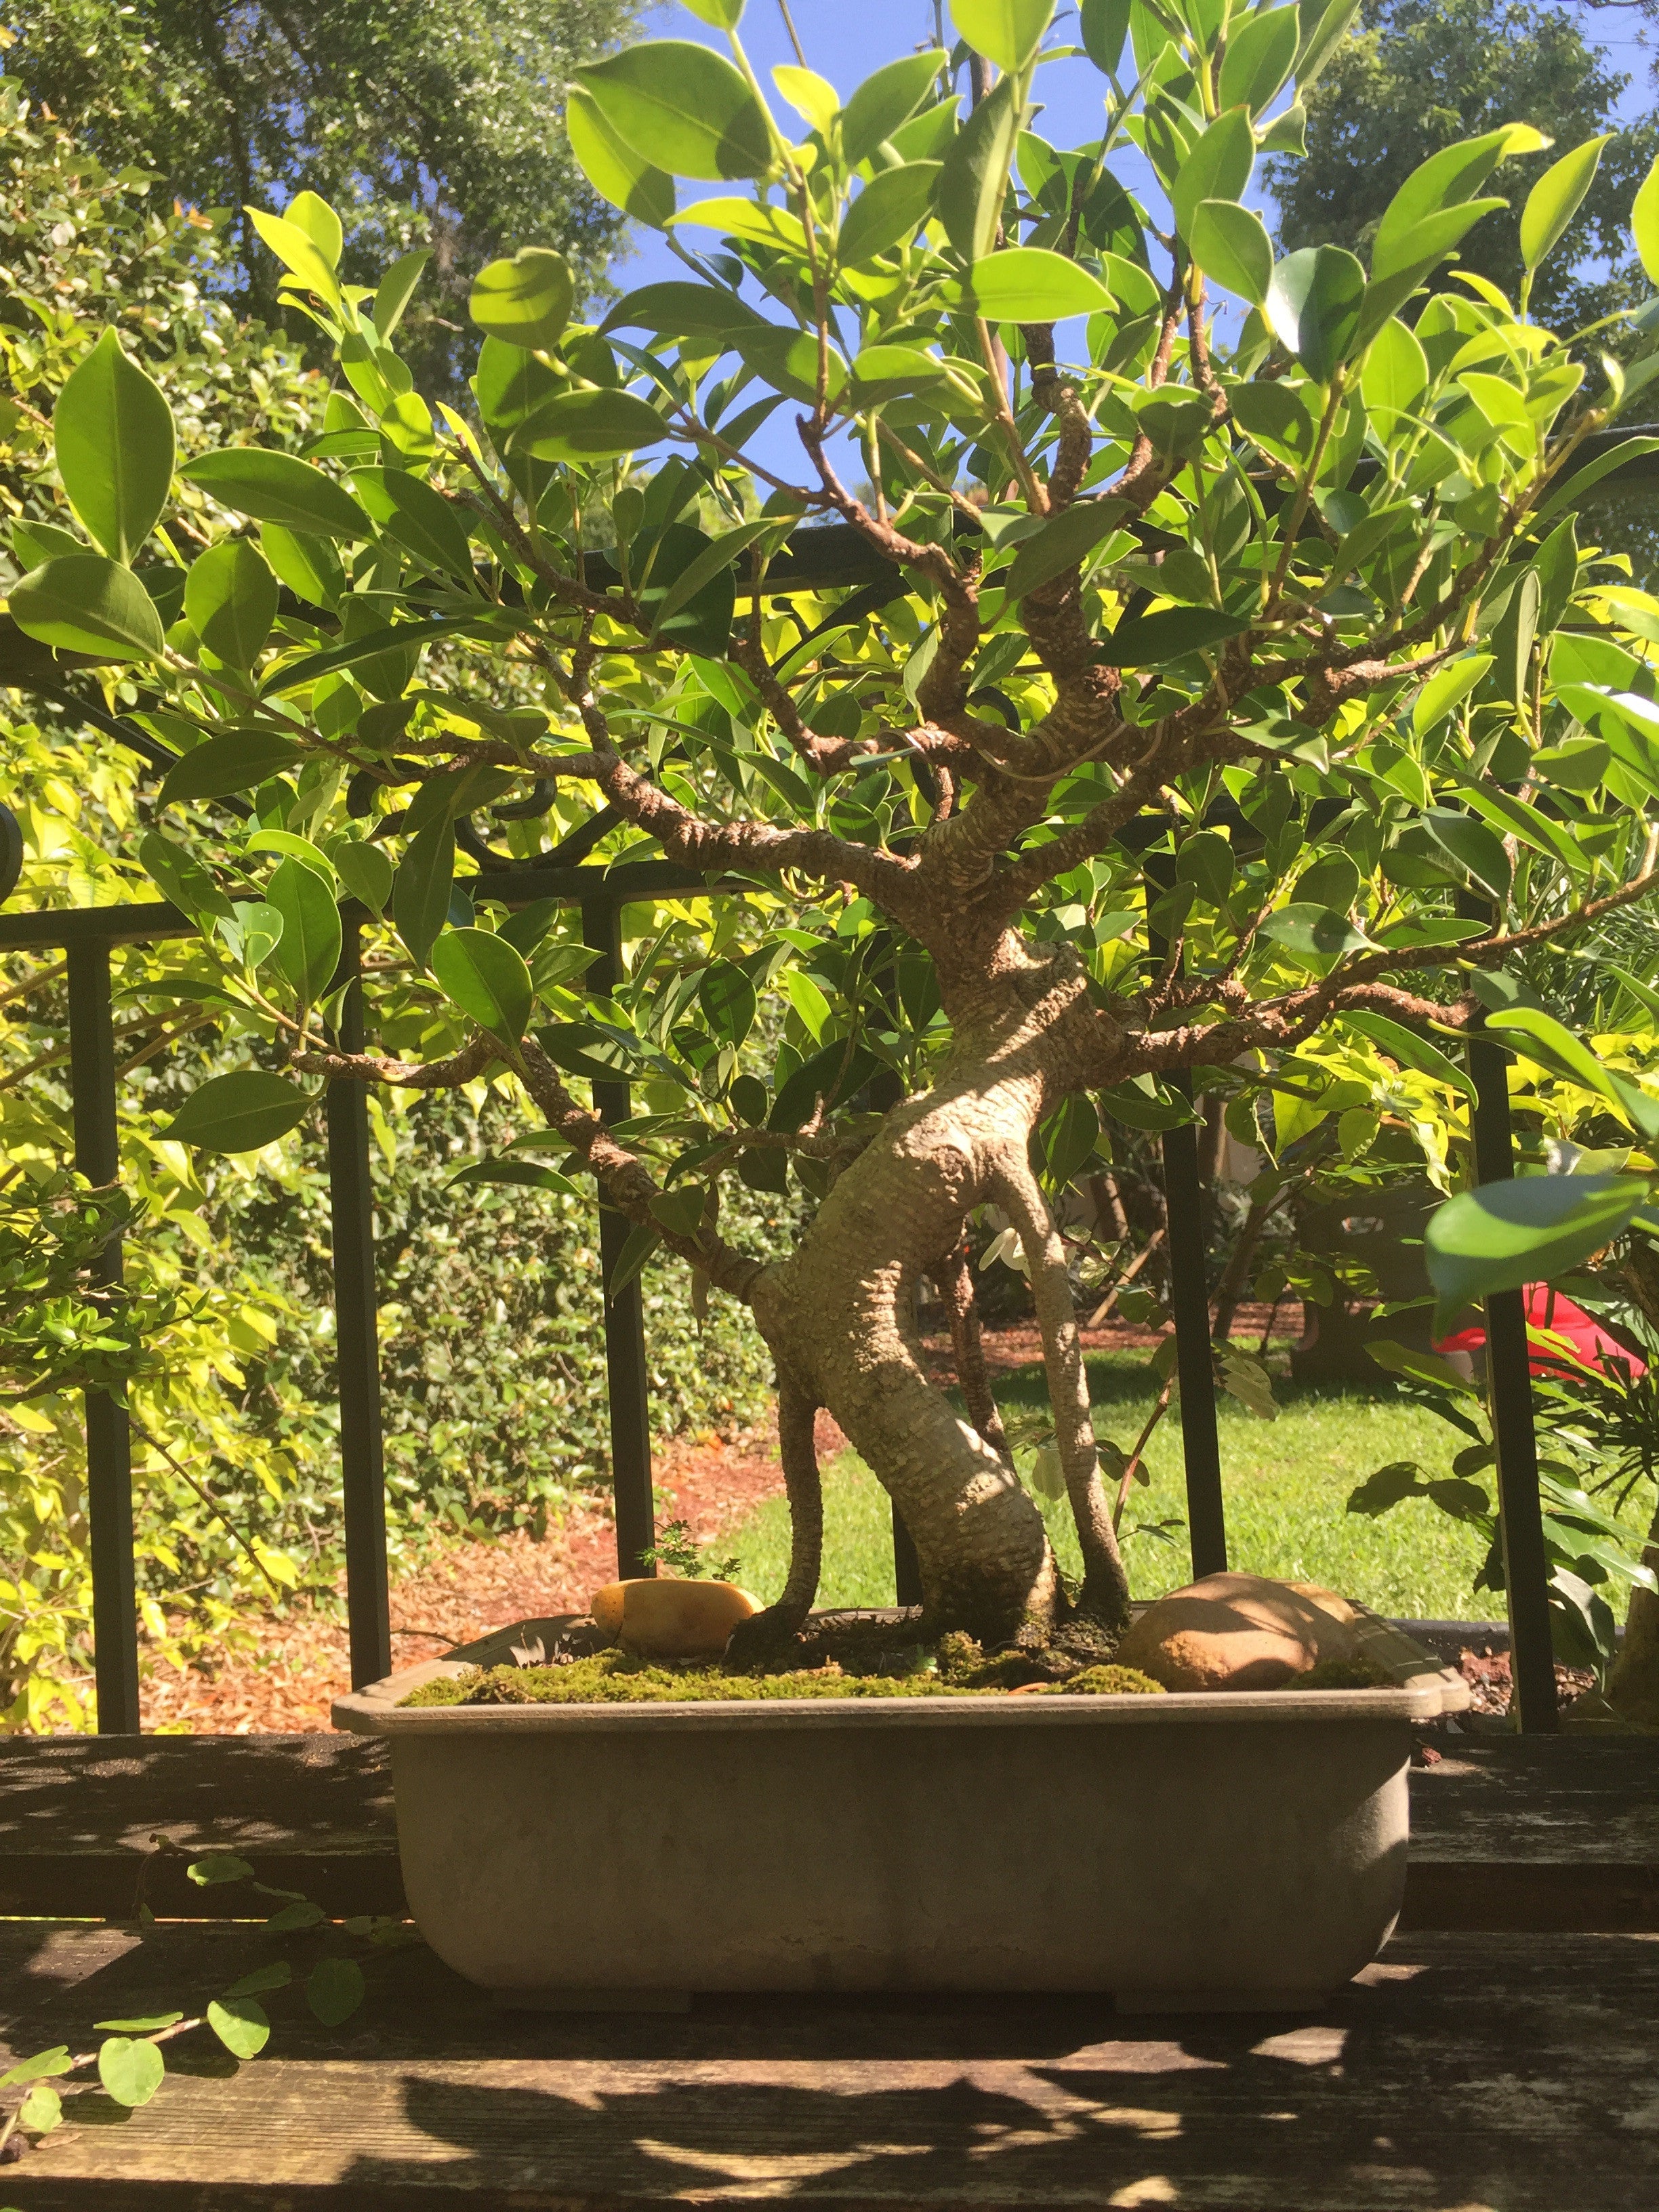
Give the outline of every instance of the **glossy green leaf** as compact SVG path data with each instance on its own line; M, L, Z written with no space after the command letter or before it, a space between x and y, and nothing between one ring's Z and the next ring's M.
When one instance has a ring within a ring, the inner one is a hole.
M263 1070L245 1069L212 1079L191 1091L164 1133L167 1138L217 1153L234 1154L259 1150L296 1127L315 1101L283 1076Z
M265 901L245 902L234 902L234 923L223 925L223 933L234 949L240 945L240 956L245 966L256 971L275 950L281 939L284 925L281 913Z
M1369 1037L1399 1063L1458 1090L1473 1103L1476 1096L1474 1083L1466 1072L1432 1043L1387 1017L1364 1010L1345 1010L1341 1018L1345 1025Z
M776 149L770 121L754 92L733 64L706 46L680 40L654 40L627 47L575 72L580 84L591 94L613 131L636 156L673 174L714 181L765 177L775 167Z
M279 607L277 581L269 564L252 542L240 537L211 547L192 563L185 585L184 611L202 644L222 662L236 670L249 671L266 643Z
M476 1024L502 1042L514 1044L522 1036L529 1020L534 998L533 984L523 957L511 944L485 929L466 927L445 931L431 946L430 963L434 976L447 996Z
M649 635L654 638L716 578L730 568L747 547L770 534L776 536L781 526L777 519L765 516L738 526L707 544L684 568L680 569L656 604ZM659 582L653 566L653 580Z
M331 538L365 541L374 534L365 514L337 483L311 464L281 451L240 447L209 453L186 465L179 473L228 509L301 533Z
M353 1960L331 1956L319 1960L308 1977L306 1986L307 2001L314 2016L325 2027L339 2026L356 2011L363 2002L366 1986L362 1969Z
M1004 579L1007 598L1011 603L1083 562L1109 533L1127 510L1121 501L1085 498L1044 520L1037 530L1020 542L1013 563Z
M155 606L141 582L124 566L100 555L85 553L56 557L34 569L10 589L10 616L26 635L52 647L108 661L161 659L166 643Z
M1613 762L1653 793L1659 796L1659 707L1637 694L1606 691L1587 684L1558 684L1557 698L1607 744ZM1559 666L1561 648L1559 641L1554 657Z
M137 851L138 860L167 899L199 921L204 916L234 919L233 904L218 888L211 873L191 854L155 831L141 839Z
M586 179L601 198L630 217L657 229L662 229L676 210L676 191L672 178L639 154L615 132L592 94L578 84L567 89L565 121L571 150Z
M754 983L744 969L728 960L715 960L703 969L699 982L698 1002L712 1032L726 1045L741 1047L753 1025L759 1005Z
M39 2136L47 2134L62 2123L62 2096L50 2083L42 2081L35 2084L27 2093L17 2110L17 2127L25 2132Z
M167 501L174 462L174 428L169 408L157 384L126 356L113 330L107 328L64 382L52 416L55 450L64 488L78 518L105 553L121 562L131 563L149 537Z
M468 307L472 321L489 335L528 350L556 347L568 323L574 300L574 278L564 255L551 248L526 247L513 257L488 264L473 280Z
M1421 817L1437 843L1472 879L1475 888L1501 902L1509 896L1512 871L1503 840L1486 822L1445 809L1431 809Z
M1529 271L1536 270L1562 237L1594 180L1602 152L1612 134L1606 134L1586 141L1553 164L1528 192L1521 219L1520 240L1523 265Z
M1259 216L1231 201L1205 199L1199 203L1194 215L1190 248L1198 264L1221 286L1260 307L1267 299L1274 266L1272 244ZM1294 9L1275 11L1294 16Z
M841 128L843 153L848 164L857 167L914 115L935 87L946 57L942 50L932 49L906 56L875 71L857 88L842 112Z
M836 249L837 259L847 267L865 265L895 246L908 240L927 216L942 172L942 163L918 162L878 173L854 202L842 222Z
M1301 37L1297 7L1285 4L1247 18L1238 29L1230 33L1219 81L1219 105L1223 112L1242 104L1254 117L1261 115L1290 77Z
M1238 202L1249 184L1254 167L1255 147L1249 109L1241 105L1227 108L1206 129L1180 167L1170 193L1179 235L1189 241L1199 203L1207 199Z
M599 328L602 335L614 329L632 327L677 337L720 337L738 330L760 326L764 319L747 303L714 285L684 281L670 281L647 285L629 294L610 308Z
M1241 428L1268 453L1296 468L1311 460L1317 429L1299 391L1279 381L1258 380L1236 387L1230 395L1230 410Z
M1097 643L1096 656L1103 665L1127 667L1153 667L1223 642L1249 627L1245 620L1207 608L1171 607L1145 615L1121 617L1114 630Z
M526 1161L484 1160L471 1163L449 1179L445 1188L453 1188L460 1185L489 1184L532 1188L553 1194L580 1198L586 1194L571 1179L555 1170Z
M1368 940L1340 915L1323 906L1310 902L1296 902L1278 910L1261 926L1261 935L1280 944L1300 956L1321 960L1334 959L1365 948Z
M1091 272L1056 252L1034 246L1005 248L975 264L969 274L969 284L981 315L991 322L1042 323L1109 310L1115 306L1111 295Z
M684 4L694 15L714 27L729 32L735 29L740 21L744 12L744 0L684 0Z
M354 489L366 510L380 526L429 571L471 582L473 573L472 554L465 526L456 507L436 488L410 471L388 468L357 470L353 476Z
M228 1996L210 2002L206 2009L207 2023L223 2047L237 2058L246 2060L257 2056L269 2040L270 2031L269 2019L264 2008L252 1996Z
M1079 36L1087 56L1097 69L1108 76L1116 76L1129 26L1131 0L1080 0L1079 13Z
M1500 1291L1556 1279L1608 1243L1625 1229L1649 1196L1649 1186L1638 1177L1610 1176L1542 1176L1486 1184L1455 1196L1437 1209L1427 1224L1425 1242L1429 1275L1437 1294L1437 1332L1449 1325L1464 1307Z
M343 836L331 844L329 856L337 869L343 888L378 915L383 914L392 890L394 872L391 861L378 845Z
M607 1288L607 1303L613 1304L623 1290L638 1276L662 1242L660 1231L647 1224L636 1224L629 1231L612 1271Z
M273 776L284 773L305 757L303 749L271 731L236 732L208 739L185 756L164 779L157 798L162 807L178 801L217 798L257 788Z
M241 1977L222 1993L224 1999L230 2000L262 1994L289 1985L293 1977L292 1966L286 1960L275 1960L258 1968Z
M153 2098L165 2077L165 2064L161 2051L153 2042L118 2036L107 2039L98 2050L98 2072L103 2089L117 2103L130 2109L142 2106Z
M768 325L735 332L731 342L747 366L756 370L770 388L811 405L816 401L820 361L817 335L786 326ZM833 404L846 384L847 367L840 355L832 348L829 355L827 394Z
M1474 200L1503 154L1510 132L1503 128L1443 149L1422 162L1395 194L1380 221L1372 249L1371 269L1375 279L1385 277L1419 258L1419 251L1411 244L1412 234L1427 219Z
M1583 1042L1544 1011L1527 1005L1502 1007L1487 1015L1486 1028L1508 1041L1519 1038L1513 1048L1541 1066L1607 1099L1617 1113L1647 1141L1659 1137L1659 1103L1627 1078L1607 1067Z
M315 1003L329 988L338 966L343 935L338 909L330 886L314 871L295 858L282 860L267 885L266 899L283 917L283 932L274 957L278 971L304 1003Z
M1293 65L1298 92L1304 94L1316 82L1359 12L1360 0L1305 0L1298 11L1304 35Z
M951 243L970 265L986 259L994 245L1020 126L1020 117L1014 100L1015 79L1005 76L975 109L945 154L938 195L939 214Z
M1426 353L1413 331L1397 318L1390 318L1379 330L1368 350L1361 374L1361 393L1365 407L1372 413L1413 413L1417 410L1428 387L1430 374Z
M58 2077L73 2070L75 2063L67 2045L60 2045L32 2055L15 2063L0 2074L0 2088L18 2086L49 2077Z
M432 822L410 842L394 878L392 903L394 925L402 941L422 968L427 967L428 955L447 919L453 879L454 840L453 825L447 815Z
M326 538L297 532L274 523L261 527L260 540L265 557L279 580L303 601L334 611L345 588L345 576L337 551Z
M40 520L26 518L14 523L9 538L13 556L20 573L24 574L58 556L83 554L88 550L83 540L70 531Z
M912 346L877 344L865 348L854 361L852 373L860 403L871 403L904 393L940 393L953 382L952 369L941 359ZM955 365L959 374L962 364Z
M563 392L542 404L520 424L508 442L513 453L540 459L583 463L614 459L660 441L670 434L668 424L646 401L626 391L600 389Z
M1277 264L1263 309L1271 328L1318 384L1327 384L1356 345L1365 289L1364 271L1355 256L1339 247L1327 246L1298 251Z
M432 256L432 248L416 247L398 257L387 270L376 290L372 308L372 319L381 342L389 341L403 318L425 268Z
M1425 682L1413 706L1413 725L1416 735L1423 736L1451 714L1478 685L1492 665L1492 656L1477 653L1445 664Z
M283 264L286 273L282 282L302 292L310 291L331 306L337 307L342 298L333 264L303 223L247 205L244 209L262 240Z
M1632 233L1641 263L1650 282L1659 287L1659 159L1655 160L1637 194L1632 210Z
M273 853L292 858L315 873L331 890L337 882L337 872L328 854L309 840L290 831L261 828L252 832L246 840L247 854Z
M1036 54L1054 12L1054 0L951 0L951 15L956 28L969 47L981 53L1004 71L1022 71Z

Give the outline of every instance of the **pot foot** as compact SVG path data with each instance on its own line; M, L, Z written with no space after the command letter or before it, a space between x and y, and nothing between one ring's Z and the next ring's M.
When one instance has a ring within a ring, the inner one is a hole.
M1325 2008L1335 1992L1295 1990L1119 1990L1113 1993L1114 2009L1120 2014L1152 2014L1318 2012Z
M551 2012L583 2012L688 2013L692 2007L690 1991L638 1989L496 1990L491 1993L496 2006L507 2009Z

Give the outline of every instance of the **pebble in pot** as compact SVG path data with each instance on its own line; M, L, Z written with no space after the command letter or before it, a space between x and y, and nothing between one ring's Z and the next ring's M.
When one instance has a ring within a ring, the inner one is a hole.
M589 1607L600 1629L628 1650L653 1660L709 1659L721 1655L736 1625L762 1610L760 1601L731 1583L653 1577L613 1582L594 1594Z
M1315 1583L1294 1583L1231 1572L1212 1575L1153 1602L1133 1624L1113 1653L1116 1663L1141 1670L1170 1691L1271 1690L1284 1686L1323 1662L1353 1658L1360 1649L1352 1625L1361 1618L1347 1600Z

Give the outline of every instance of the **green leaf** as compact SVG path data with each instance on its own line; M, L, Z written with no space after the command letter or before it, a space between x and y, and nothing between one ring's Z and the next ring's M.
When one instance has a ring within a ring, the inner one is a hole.
M334 546L325 538L294 532L278 525L268 524L261 526L261 543L267 560L281 582L307 603L334 611L345 588L345 576Z
M984 260L992 252L1020 126L1020 116L1014 101L1015 79L1006 75L975 109L945 154L938 195L940 216L951 243L969 264Z
M691 603L709 582L730 568L746 547L781 526L776 517L763 517L737 526L710 543L678 574L655 608L650 635L654 640L672 619Z
M1428 387L1430 374L1426 354L1413 329L1392 316L1379 330L1368 350L1361 374L1361 397L1369 412L1412 413L1416 410Z
M561 393L534 409L507 441L513 452L540 459L582 463L617 458L661 441L670 434L668 423L647 402L624 390L600 388Z
M247 205L244 209L261 238L289 273L282 282L295 281L300 289L313 292L331 306L338 307L342 297L335 274L335 265L304 223Z
M1484 890L1499 903L1508 898L1513 871L1503 841L1491 827L1470 816L1437 808L1428 811L1421 817L1436 842L1473 880L1477 890Z
M693 15L717 28L729 32L736 28L744 13L744 0L683 0Z
M674 337L720 337L738 330L761 326L764 319L742 301L713 285L682 281L671 281L647 285L625 295L609 310L599 327L601 336L615 328L632 327Z
M246 1861L234 1854L211 1851L186 1867L187 1878L198 1887L214 1886L252 1878L254 1869Z
M222 1994L227 2001L258 1995L288 1986L292 1979L292 1966L287 1960L276 1960L256 1969L239 1979Z
M332 860L345 890L379 915L383 915L392 890L394 873L391 861L379 846L367 842L343 837L331 842L329 858Z
M1520 226L1520 240L1523 265L1529 273L1540 265L1562 237L1595 178L1602 151L1612 133L1589 139L1556 161L1534 185L1524 205Z
M137 852L138 861L168 899L199 922L205 915L229 920L234 915L232 903L219 889L210 872L191 854L155 831L141 839Z
M206 2008L207 2023L225 2049L238 2059L251 2059L264 2048L270 2035L270 2021L264 2008L252 1997L228 1996L210 2002Z
M1293 467L1303 467L1311 459L1317 431L1298 391L1276 380L1262 380L1237 386L1230 395L1230 409L1237 424L1264 450Z
M1289 78L1296 59L1299 41L1299 21L1297 7L1287 4L1251 16L1229 38L1219 80L1219 105L1223 112L1242 105L1254 117L1261 115Z
M1024 70L1038 52L1053 14L1054 0L951 0L951 14L957 32L969 46L988 58L1001 70L1012 72Z
M37 2135L48 2134L62 2122L62 2100L59 2093L48 2083L40 2081L29 2090L18 2108L17 2124L22 2130Z
M367 511L424 567L436 574L447 574L471 583L473 573L472 556L465 529L456 507L431 484L406 470L367 468L354 471L353 486Z
M1298 251L1277 264L1263 311L1276 336L1292 352L1316 382L1328 385L1338 367L1349 356L1356 341L1365 292L1364 271L1355 256L1339 247L1326 246Z
M367 540L374 535L367 516L340 485L313 465L285 453L241 447L207 454L189 464L180 472L185 479L201 487L220 505L264 523L272 523L303 534L350 540Z
M724 1045L740 1047L750 1031L757 1012L757 996L753 981L742 968L724 959L709 963L702 972L698 990L699 1004L710 1029Z
M914 115L936 84L946 57L941 50L933 49L906 56L878 70L857 88L842 112L841 126L843 156L850 167L859 166Z
M1632 210L1632 233L1643 267L1651 283L1659 287L1659 159L1655 160L1637 194Z
M571 1179L555 1170L526 1161L483 1160L470 1164L448 1180L446 1189L470 1184L491 1184L522 1187L579 1198L587 1195Z
M1079 13L1079 33L1086 55L1098 70L1109 76L1116 75L1129 25L1131 0L1081 0Z
M815 980L803 969L792 965L784 971L783 981L792 1007L808 1030L815 1045L821 1043L823 1029L830 1011L828 1000ZM760 1110L762 1117L766 1109L763 1106Z
M26 635L56 648L93 656L100 660L159 659L165 652L165 641L157 610L143 586L126 568L100 555L88 553L55 557L31 572L10 589L9 606L13 619Z
M649 1225L636 1224L625 1240L612 1273L608 1292L608 1301L613 1304L623 1290L637 1277L662 1242L660 1232Z
M1490 654L1472 654L1448 663L1426 679L1413 706L1413 730L1420 738L1455 710L1487 673L1493 662Z
M1381 219L1372 248L1371 272L1376 280L1390 276L1420 259L1421 247L1411 243L1411 235L1423 222L1473 200L1503 155L1510 132L1507 125L1473 140L1459 142L1425 159L1396 191Z
M684 1183L654 1195L650 1201L651 1212L668 1233L695 1242L698 1239L707 1205L707 1191L701 1183Z
M46 522L26 519L14 523L10 537L13 557L21 573L25 574L57 556L85 554L85 543L71 532Z
M235 902L234 936L229 925L223 933L234 946L240 942L240 957L249 969L257 969L271 953L280 941L284 925L282 915L266 902Z
M161 806L185 800L216 798L255 788L305 757L303 750L274 732L262 730L235 732L210 738L191 750L165 777L157 797Z
M868 404L903 394L939 394L953 386L952 367L960 371L961 364L950 364L913 346L878 344L864 348L854 359L852 373L860 403Z
M878 173L852 204L842 223L836 250L837 259L845 266L857 267L869 263L890 248L910 239L927 216L942 172L942 163L921 161Z
M216 1153L234 1154L258 1151L296 1127L315 1101L283 1077L268 1071L245 1069L214 1078L192 1091L164 1133L168 1140L184 1142ZM224 1880L242 1878L252 1871L242 1861L234 1861L241 1873L198 1877L192 1869L192 1879Z
M979 312L988 321L1041 323L1109 310L1115 305L1111 295L1091 273L1060 254L1041 248L1024 246L1003 249L973 264L968 280Z
M404 314L433 250L419 246L403 254L389 266L375 292L371 317L382 343L388 342Z
M576 70L577 80L595 100L611 130L635 155L673 174L711 181L763 178L773 173L776 156L775 133L765 109L736 67L704 46L675 40L636 44Z
M184 595L185 614L204 646L222 663L244 672L251 669L268 639L278 611L278 584L267 562L250 540L238 538L211 547L197 559L188 572Z
M1365 948L1368 941L1345 917L1325 907L1310 902L1295 902L1275 912L1261 927L1261 935L1279 943L1304 958L1334 959Z
M1641 1178L1607 1175L1531 1176L1486 1184L1449 1199L1430 1217L1425 1239L1428 1272L1437 1295L1437 1334L1449 1327L1463 1307L1500 1291L1557 1279L1620 1234L1649 1198L1649 1187Z
M1486 1027L1507 1039L1512 1032L1525 1041L1514 1048L1544 1068L1606 1098L1622 1118L1647 1140L1659 1138L1659 1103L1626 1078L1607 1067L1582 1040L1543 1011L1522 1004L1500 1008L1487 1016Z
M66 380L52 416L56 455L65 492L77 517L107 556L129 564L147 540L167 504L175 459L174 426L166 399L152 379L127 356L112 329L107 328Z
M489 931L473 927L443 932L431 947L430 962L434 978L447 996L479 1026L506 1043L515 1043L522 1036L533 1006L534 988L523 957L513 945Z
M247 837L246 850L250 855L264 852L273 852L293 858L318 875L331 890L337 880L337 871L330 856L309 840L290 831L259 828Z
M313 869L293 857L281 860L267 887L266 899L283 916L283 930L274 957L277 970L305 1004L314 1004L326 993L337 970L343 937L339 913L331 887Z
M592 94L580 85L567 88L565 120L571 150L587 180L602 198L631 217L657 229L663 229L676 210L676 191L672 178L637 153L615 132Z
M453 878L454 837L452 822L447 815L428 823L408 845L393 881L392 918L400 939L422 969L447 915Z
M555 347L568 322L574 299L574 281L568 263L562 253L551 248L526 247L511 258L489 263L474 278L468 303L471 320L487 334L531 351Z
M1370 1038L1404 1066L1409 1066L1461 1091L1473 1103L1476 1096L1474 1086L1469 1076L1436 1046L1389 1018L1366 1011L1345 1010L1340 1017L1345 1025Z
M1020 543L1014 560L1004 580L1010 604L1083 562L1111 531L1126 511L1121 501L1096 498L1082 500L1044 520L1039 528Z
M1223 287L1260 307L1267 300L1273 270L1273 249L1265 226L1253 211L1228 200L1204 199L1194 210L1193 234L1188 242L1196 263ZM1295 17L1293 8L1274 11Z
M59 2045L33 2055L15 2063L8 2069L0 2073L0 2088L21 2085L51 2076L59 2076L73 2070L75 2062L66 2045Z
M1237 867L1230 839L1218 830L1200 830L1183 839L1176 856L1176 881L1192 884L1208 904L1219 909L1224 906L1231 892Z
M100 2047L97 2063L101 2086L113 2100L129 2109L142 2106L153 2098L165 2077L165 2064L161 2050L152 2042L116 2036L106 2039Z
M1226 109L1207 127L1178 168L1170 195L1179 234L1190 243L1193 222L1199 204L1206 199L1237 202L1248 186L1253 172L1255 149L1249 109L1241 105Z
M1293 69L1299 94L1306 94L1340 45L1359 9L1359 0L1306 0L1298 11L1304 33Z
M1223 642L1249 629L1247 620L1211 610L1194 607L1174 607L1144 615L1121 617L1114 630L1096 645L1096 658L1105 665L1135 667L1159 665Z

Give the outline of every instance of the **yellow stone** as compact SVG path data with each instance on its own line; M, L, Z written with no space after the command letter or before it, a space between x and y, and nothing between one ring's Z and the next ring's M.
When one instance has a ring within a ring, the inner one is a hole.
M762 1610L761 1601L731 1583L652 1577L612 1582L594 1594L589 1607L601 1630L628 1650L653 1659L708 1658L720 1656L736 1624Z

